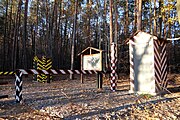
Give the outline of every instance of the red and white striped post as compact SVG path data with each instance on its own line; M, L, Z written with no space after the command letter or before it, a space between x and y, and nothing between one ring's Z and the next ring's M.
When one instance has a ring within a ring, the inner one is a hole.
M110 73L111 79L110 80L111 86L111 90L114 91L115 91L116 87L116 75L117 77L116 71L117 67L116 66L116 60L117 62L116 57L116 52L115 47L116 49L116 44L113 42L111 45L111 75Z
M167 56L166 47L166 43L162 41L159 41L155 40L154 43L154 49L155 53L154 56L155 62L154 60L155 66L155 76L156 88L156 92L164 90L167 86L167 58L166 54Z
M133 61L134 58L133 51L134 53L133 48L134 43L131 39L129 42L129 53L130 59L129 57L130 67L130 91L128 92L133 93L134 91L134 59Z

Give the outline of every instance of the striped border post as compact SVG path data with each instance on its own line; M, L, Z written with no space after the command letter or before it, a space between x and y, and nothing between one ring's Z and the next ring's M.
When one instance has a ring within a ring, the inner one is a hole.
M167 44L165 42L161 42L161 77L163 90L165 90L167 87L167 73L168 75L167 70L167 55L166 48Z
M116 87L116 75L117 77L116 70L116 61L117 61L115 56L116 54L115 47L116 49L116 45L117 44L113 43L111 45L111 75L110 73L111 77L111 81L110 79L111 86L111 90L114 91L115 91Z
M52 69L52 59L50 58L46 58L45 64L46 63L44 66L44 69L47 70ZM50 74L48 75L47 76L47 83L51 83L49 82L52 81L52 75Z
M154 40L154 48L155 54L154 58L155 62L154 68L155 66L155 78L156 88L156 92L163 91L166 89L167 85L167 58L166 47L166 43L162 41L160 41Z
M134 83L134 60L133 49L134 43L131 39L129 42L129 53L130 59L129 57L130 67L130 91L128 92L133 93L134 91L134 86L135 88Z
M15 83L15 87L16 91L15 95L16 103L20 103L22 99L22 77L23 73L19 71L17 71L17 73L15 75L16 78Z
M154 61L155 65L154 63L155 73L155 80L156 88L156 92L162 91L161 84L161 58L159 49L160 43L159 41L154 40Z
M36 55L36 59L35 60L37 61L35 61L37 65L36 68L38 70L48 70L52 68L52 60L51 59L46 57L47 56L42 56L42 57L40 60ZM45 82L50 83L50 82L52 79L52 75L48 74L48 75L42 73L34 76L37 76L37 81L44 83Z
M47 70L45 68L46 60L46 56L42 56L41 60L40 58L37 64L37 69L40 70ZM43 82L41 83L47 82L47 75L40 73L42 74L38 74L37 77L38 82Z

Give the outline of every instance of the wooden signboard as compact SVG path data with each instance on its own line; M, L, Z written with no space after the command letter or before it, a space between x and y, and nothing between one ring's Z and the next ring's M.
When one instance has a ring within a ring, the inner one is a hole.
M97 85L98 89L101 89L102 87L102 74L101 72L103 68L102 61L103 61L102 58L102 54L103 50L97 49L92 47L88 47L85 49L80 53L77 55L81 55L81 70L93 70L98 72L98 76ZM83 80L83 76L81 73L81 83L85 82Z
M101 71L102 69L101 54L99 53L96 54L86 55L83 56L83 70L94 70Z

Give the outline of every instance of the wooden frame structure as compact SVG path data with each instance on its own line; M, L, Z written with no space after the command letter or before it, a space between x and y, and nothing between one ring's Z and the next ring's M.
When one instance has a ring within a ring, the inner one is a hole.
M102 73L101 72L103 68L103 64L102 57L103 50L102 50L95 48L91 47L87 47L87 48L83 50L83 51L78 54L79 57L80 55L81 59L81 70L84 70L83 62L84 64L85 60L84 62L84 57L89 56L91 57L92 56L96 54L99 54L100 56L99 63L101 64L99 66L101 67L99 69L95 69L89 68L91 69L86 68L86 70L94 70L99 71L98 76L98 85L97 83L98 88L102 88ZM83 80L83 74L81 74L81 83L85 82Z

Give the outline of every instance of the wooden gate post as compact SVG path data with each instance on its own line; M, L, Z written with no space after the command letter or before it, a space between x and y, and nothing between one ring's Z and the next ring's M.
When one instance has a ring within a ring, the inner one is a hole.
M98 72L97 77L98 75L97 85L98 89L102 89L102 73L100 72Z

